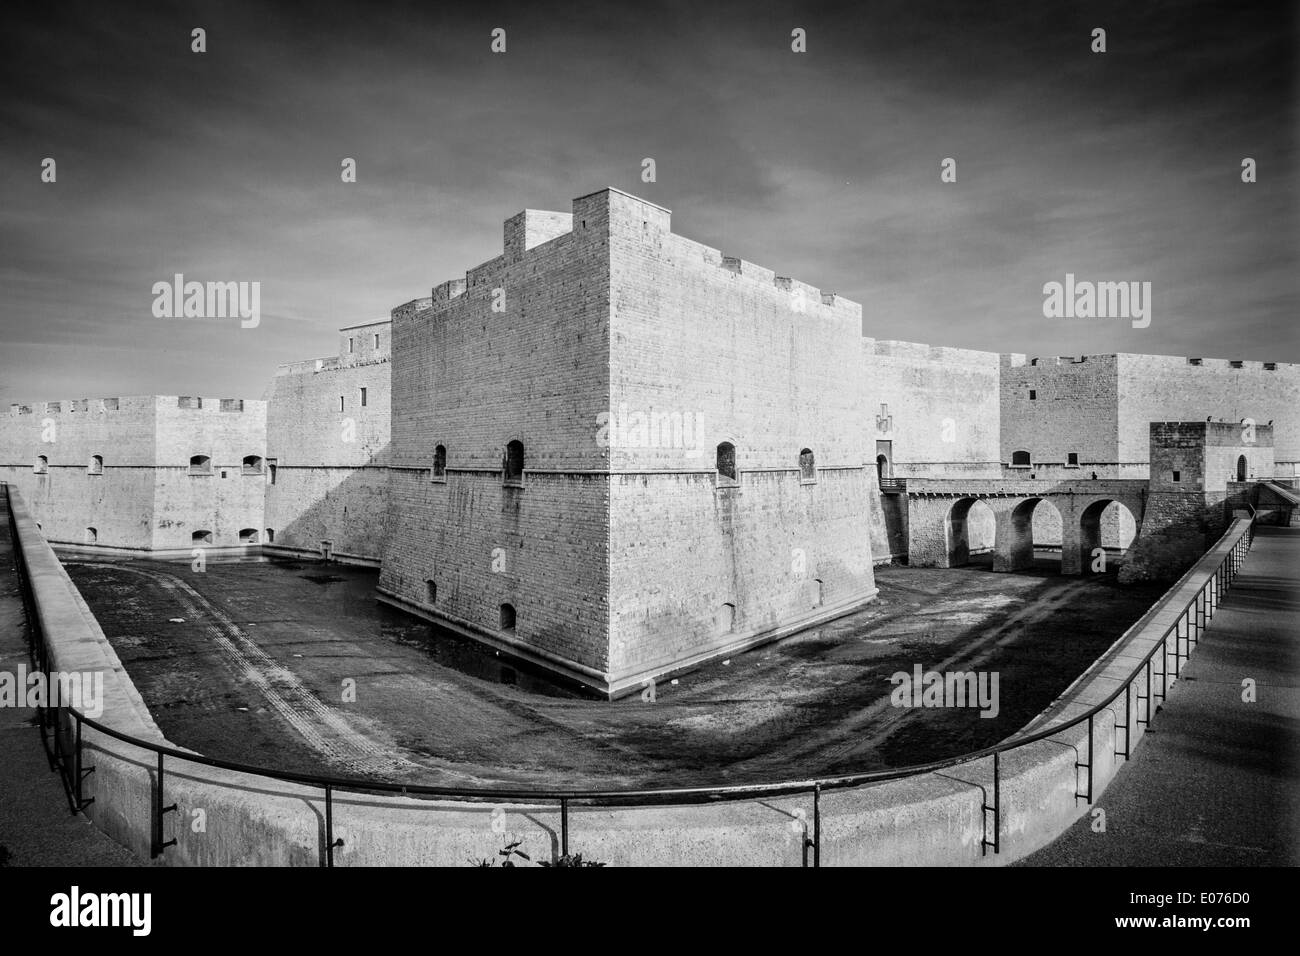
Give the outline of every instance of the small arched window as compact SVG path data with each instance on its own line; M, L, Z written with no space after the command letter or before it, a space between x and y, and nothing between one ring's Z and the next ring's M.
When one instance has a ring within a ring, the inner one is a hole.
M732 443L724 441L716 447L716 470L719 478L732 483L737 482L735 447Z
M211 475L212 473L210 457L203 455L195 455L190 458L188 473L191 475Z
M506 447L503 464L503 479L505 483L516 484L522 483L525 461L524 444L518 440L512 440Z
M514 606L508 603L504 603L500 605L499 616L500 630L514 633L516 626L516 612Z
M265 528L265 542L269 544L273 543L275 534L274 529L270 528Z
M239 539L241 544L250 545L259 543L258 533L257 529L251 528L247 528L239 530Z
M263 460L260 456L251 455L242 458L242 474L247 475L259 475L263 473Z
M446 473L446 447L440 444L435 447L434 451L432 473L431 477L435 480L445 479Z
M102 475L103 471L103 458L99 455L92 455L87 468L87 473L91 475Z
M192 533L191 538L192 544L211 544L213 540L213 533L209 530L197 530Z
M1011 461L1012 467L1029 467L1031 463L1030 454L1028 451L1020 450L1012 452Z
M37 474L45 474L48 470L48 457L43 455L38 455L35 460L33 466L33 472Z
M1237 461L1237 472L1236 476L1238 481L1244 481L1247 477L1247 469L1248 465L1246 456L1240 455Z
M799 457L799 464L801 481L810 482L815 480L815 459L813 451L807 448L801 450Z
M97 543L97 529L93 527L87 527L85 530L85 544L93 544Z

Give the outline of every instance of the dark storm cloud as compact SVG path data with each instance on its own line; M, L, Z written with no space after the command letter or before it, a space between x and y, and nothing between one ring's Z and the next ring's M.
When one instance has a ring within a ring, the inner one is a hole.
M0 244L1 401L148 391L259 395L276 363L330 352L335 327L371 319L499 252L501 220L525 207L567 209L572 198L610 184L673 208L675 231L863 302L865 334L1046 355L1118 350L1300 360L1296 334L1295 17L1290 4L996 4L896 2L838 5L727 4L477 6L461 13L441 5L60 5L9 27L0 59ZM1152 327L1042 318L1042 285L1071 271L1082 278L1151 280L1156 302ZM262 281L262 325L154 319L150 286L178 271L190 278ZM1259 160L1260 183L1239 182L1241 157ZM208 29L209 53L189 53L191 27ZM492 27L508 29L508 54L488 53ZM808 54L789 53L791 27L808 29ZM58 159L58 184L38 182L42 157ZM958 184L939 184L939 161L957 158ZM359 183L339 183L341 158L358 159ZM1088 52L1092 27L1108 29L1108 53ZM659 182L640 183L640 160L655 157Z

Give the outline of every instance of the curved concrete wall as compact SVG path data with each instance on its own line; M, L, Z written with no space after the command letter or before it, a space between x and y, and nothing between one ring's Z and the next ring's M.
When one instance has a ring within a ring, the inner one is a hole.
M911 778L822 795L822 863L829 865L996 865L1013 861L1045 845L1089 808L1082 798L1087 782L1088 729L1085 724L1006 754L1001 759L1001 853L981 853L981 840L992 837L992 759L986 759ZM179 808L165 817L163 839L178 841L163 852L158 862L176 865L319 865L325 860L325 802L322 790L167 759L163 803ZM570 808L569 849L612 865L799 865L809 859L802 840L803 819L812 826L812 793L790 797L662 808ZM335 836L345 842L335 853L335 865L466 865L517 839L532 859L551 859L560 852L560 814L557 806L504 806L504 829L493 805L359 794L334 795ZM143 740L166 742L94 619L18 498L11 491L18 545L23 549L55 669L104 671L104 723ZM96 767L85 783L84 796L95 800L85 812L102 830L147 860L151 850L156 793L156 756L88 729L84 732L84 764ZM1179 616L1177 611L1213 573L1213 568L1249 525L1242 520L1028 730L1067 721L1110 693ZM1116 722L1123 746L1124 696L1093 720L1093 797L1100 795L1117 771ZM1144 706L1134 689L1127 714L1136 747L1142 729L1135 723ZM1175 647L1171 641L1165 660L1173 684ZM1162 655L1155 655L1157 687Z

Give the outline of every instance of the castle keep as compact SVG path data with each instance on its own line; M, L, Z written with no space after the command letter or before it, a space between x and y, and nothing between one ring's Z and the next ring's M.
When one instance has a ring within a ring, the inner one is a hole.
M1084 568L1079 548L1131 549L1142 575L1172 574L1174 551L1196 548L1230 510L1251 505L1260 480L1295 476L1300 453L1300 376L1295 365L1123 354L1032 358L863 337L862 306L673 233L670 211L613 188L575 199L570 212L526 210L505 222L501 254L392 311L390 318L340 330L337 354L278 368L263 401L153 396L15 405L0 420L0 478L18 487L52 543L188 556L194 547L313 555L380 566L379 598L610 694L852 611L876 595L872 566L917 552L918 563L957 563L1003 540L996 567L1024 566L1024 544L1063 547L1063 570ZM1007 534L1029 535L1011 549Z

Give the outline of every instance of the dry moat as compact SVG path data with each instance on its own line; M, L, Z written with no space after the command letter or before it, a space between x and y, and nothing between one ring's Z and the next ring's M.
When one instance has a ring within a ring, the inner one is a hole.
M1120 587L1113 577L1060 577L1055 559L1042 555L1029 573L997 574L978 566L951 570L878 568L879 598L859 614L660 684L654 700L594 701L473 643L378 603L373 597L377 571L353 567L278 560L210 562L201 574L185 563L140 560L88 561L67 556L67 567L166 735L174 742L213 756L282 769L454 785L501 783L572 787L675 786L763 781L916 763L969 751L1006 737L1043 709L1161 595L1162 587ZM972 709L906 709L890 706L891 673L924 669L998 671L1000 713L990 720Z

